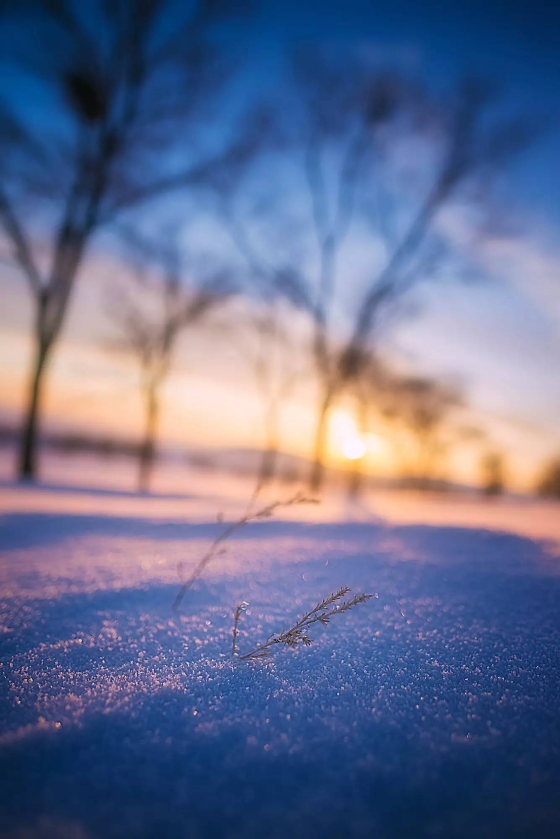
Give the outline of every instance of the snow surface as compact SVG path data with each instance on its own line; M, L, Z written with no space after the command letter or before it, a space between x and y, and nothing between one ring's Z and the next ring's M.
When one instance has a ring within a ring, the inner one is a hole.
M51 488L12 491L18 502L4 514L0 528L1 639L0 725L1 837L127 837L229 837L391 837L557 837L560 833L560 668L560 545L482 529L367 521L275 520L251 525L237 534L185 599L179 618L170 609L178 587L177 562L192 568L220 527L214 516L222 508L229 519L239 506L208 498L191 506L178 496L157 500L157 514L146 516L148 500L119 492ZM251 604L242 618L239 647L246 651L343 584L378 596L314 632L311 648L276 649L266 662L234 662L231 658L232 609L242 599ZM184 501L190 519L176 513Z

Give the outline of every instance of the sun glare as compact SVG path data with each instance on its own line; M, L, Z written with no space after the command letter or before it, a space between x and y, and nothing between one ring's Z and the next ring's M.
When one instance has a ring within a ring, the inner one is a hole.
M334 455L342 456L346 460L357 460L369 454L379 455L384 447L382 437L374 433L360 434L355 421L352 416L344 411L334 411L330 421L331 449Z
M350 436L343 441L342 446L342 450L345 457L350 460L355 460L364 456L367 449L365 442L357 435L355 436Z

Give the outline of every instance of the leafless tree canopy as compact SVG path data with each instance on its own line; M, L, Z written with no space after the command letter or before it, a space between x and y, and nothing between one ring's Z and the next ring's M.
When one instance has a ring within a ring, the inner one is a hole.
M467 82L444 102L396 73L382 73L358 62L342 64L307 54L305 61L296 63L297 94L300 104L295 121L299 130L293 141L297 222L291 224L282 216L283 180L277 179L277 197L264 203L259 199L254 217L228 214L234 239L255 274L260 276L309 316L312 332L312 349L319 390L314 468L310 482L315 489L320 485L326 438L326 417L335 397L367 367L383 316L415 283L432 278L446 248L435 226L435 218L453 199L466 197L471 186L495 170L529 141L532 132L523 119L494 119L490 88L476 81ZM355 267L355 232L366 232L377 245L377 254L370 256L368 266ZM345 282L363 288L352 300L345 299Z

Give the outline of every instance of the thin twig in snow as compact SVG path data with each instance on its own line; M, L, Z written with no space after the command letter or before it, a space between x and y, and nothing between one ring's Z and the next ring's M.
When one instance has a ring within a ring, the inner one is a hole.
M273 501L252 513L250 508L256 496L256 491L252 497L246 510L242 517L228 525L217 537L195 567L191 575L183 584L177 595L173 604L173 610L177 611L185 595L194 583L200 576L210 561L220 552L220 546L238 530L251 522L268 518L273 514L276 509L288 507L300 504L314 504L318 503L317 499L307 497L301 491L285 501Z
M239 660L264 658L268 657L271 647L278 644L284 644L293 648L301 643L306 646L311 645L312 641L307 632L312 625L317 622L326 627L333 616L348 611L352 608L370 599L374 595L366 594L361 594L341 603L337 602L351 590L348 586L344 586L326 598L314 607L290 628L279 633L269 636L265 643L243 655L239 656ZM234 632L237 633L238 616Z
M238 630L239 620L242 612L246 609L249 604L245 600L237 605L234 615L233 640L232 638L232 656L236 656L236 645L238 634Z

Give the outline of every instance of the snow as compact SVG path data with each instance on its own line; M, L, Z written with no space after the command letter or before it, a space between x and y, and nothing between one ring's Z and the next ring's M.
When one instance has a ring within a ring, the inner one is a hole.
M403 523L363 513L352 523L333 513L334 501L323 510L293 510L290 518L253 524L238 533L185 598L179 617L170 608L178 589L177 563L191 569L219 530L216 513L223 510L227 521L238 514L243 500L223 493L145 498L121 491L71 487L17 488L4 483L0 578L1 590L0 770L3 781L0 835L7 837L190 837L405 837L555 837L560 835L560 727L557 720L560 703L560 543L484 528ZM276 648L266 662L231 661L232 609L243 599L251 604L241 617L239 647L245 652L344 584L377 597L332 620L328 628L313 627L311 648Z

